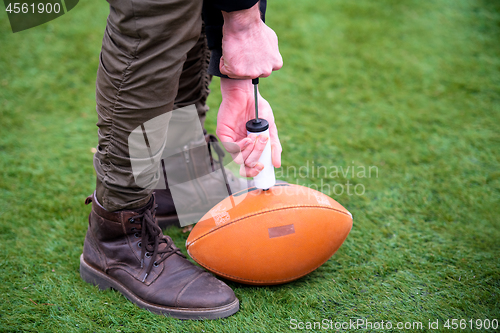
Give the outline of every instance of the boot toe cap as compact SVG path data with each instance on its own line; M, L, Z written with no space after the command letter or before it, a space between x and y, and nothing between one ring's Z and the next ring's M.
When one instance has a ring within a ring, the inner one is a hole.
M177 306L181 307L198 308L215 308L225 306L232 303L237 299L232 289L223 282L217 279L208 272L204 272L184 288L184 289L179 295L177 301Z

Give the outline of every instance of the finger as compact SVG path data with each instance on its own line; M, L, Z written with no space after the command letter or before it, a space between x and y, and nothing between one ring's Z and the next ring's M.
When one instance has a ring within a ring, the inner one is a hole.
M258 135L254 133L247 135L247 139L251 140L250 141L250 143L244 148L241 150L243 161L239 164L243 164L244 162L249 156L252 152L254 148Z
M241 75L231 72L227 71L227 73L220 73L224 74L233 79L246 80L252 79L259 76L257 75Z
M238 164L244 164L245 159L246 160L253 150L257 136L256 134L250 134L248 137L241 140L237 143L227 142L222 142L225 149L230 153L232 157L234 162Z
M229 73L226 68L225 66L223 54L220 59L219 68L219 69L221 73L221 74L225 75L229 75Z
M281 154L282 150L281 145L275 144L271 144L272 158L272 163L275 168L280 168L281 166Z
M251 144L252 142L251 138L243 138L242 140L235 142L231 140L231 138L224 136L220 136L219 138L225 150L230 153L239 153L244 150L247 146Z
M276 124L273 122L270 127L271 145L272 162L274 167L278 168L281 167L281 156L282 148L278 135Z
M260 76L258 77L263 78L265 78L270 76L272 72L273 69L274 71L274 67L272 70L264 70Z
M283 59L280 52L279 53L279 48L278 37L276 33L275 32L273 37L274 43L275 46L276 44L276 49L275 58L276 56L275 62L273 66L273 71L275 71L281 69L283 65Z
M282 68L283 64L283 60L281 54L279 54L279 57L276 61L276 62L273 67L273 71L276 71Z
M258 175L264 168L264 166L262 163L258 162L255 166L256 167L251 168L247 166L243 165L240 166L240 175L244 177L254 177Z
M270 125L270 129L271 149L272 160L273 166L277 168L281 167L281 157L282 147L279 139L277 127L275 122L273 121Z
M239 164L243 164L245 159L243 156L242 152L246 150L248 146L252 144L252 140L248 138L244 138L238 142L224 142L221 138L221 142L224 148L227 152L231 154L233 161L234 161ZM249 155L247 153L245 156Z
M254 146L252 151L245 160L245 166L247 166L251 168L254 168L263 152L269 139L266 135L262 134L260 134L255 142Z
M229 65L228 67L225 63L224 58L225 57L221 56L219 64L219 69L221 73L221 74L226 75L231 78L234 79L251 79L256 77L259 75L243 75L240 73L233 73L232 69L231 71Z

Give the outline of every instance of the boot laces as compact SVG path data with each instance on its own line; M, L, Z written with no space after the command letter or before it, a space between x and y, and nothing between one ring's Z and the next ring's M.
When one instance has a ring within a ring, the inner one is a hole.
M137 215L132 218L131 223L141 223L141 269L144 265L144 258L147 253L150 254L151 258L142 281L144 282L151 271L154 265L156 266L174 254L180 255L181 257L186 258L179 249L175 247L172 239L168 236L163 234L161 229L158 225L155 215L157 205L152 209L147 209L142 213ZM160 245L165 244L164 247ZM139 219L142 222L138 222Z
M220 146L218 141L216 137L210 134L208 137L207 142L209 153L212 169L212 171L215 171L215 162L219 163L220 167L229 196L233 195L232 194L232 191L230 187L228 182L227 175L223 162L223 157L224 159L225 154L223 150ZM214 150L218 157L216 160L213 156L211 146L212 146Z

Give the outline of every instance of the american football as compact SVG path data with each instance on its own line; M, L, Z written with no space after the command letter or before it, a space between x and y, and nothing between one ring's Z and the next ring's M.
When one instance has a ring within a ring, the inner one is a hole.
M321 192L299 185L279 184L266 191L253 188L236 193L222 201L210 210L196 225L191 232L186 242L187 251L196 262L213 273L229 280L252 285L274 285L293 281L315 270L329 259L340 247L352 228L352 215L337 202Z

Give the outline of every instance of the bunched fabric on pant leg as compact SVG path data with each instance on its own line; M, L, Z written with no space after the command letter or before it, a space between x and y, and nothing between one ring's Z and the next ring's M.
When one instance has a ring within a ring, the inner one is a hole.
M212 77L208 72L208 66L210 59L210 51L208 48L204 25L203 25L201 34L196 44L188 53L179 82L178 92L175 100L174 109L180 108L194 104L198 113L202 127L204 126L204 122L206 117L206 113L209 109L206 103L208 96L210 92L209 87Z
M99 141L93 164L97 173L96 197L106 210L112 211L137 208L146 205L150 199L152 188L145 188L135 183L131 165L128 139L131 132L149 120L162 115L172 110L179 88L179 81L188 53L196 44L199 39L201 28L201 1L191 0L159 1L110 1L110 12L105 30L97 75L96 90Z

